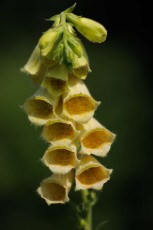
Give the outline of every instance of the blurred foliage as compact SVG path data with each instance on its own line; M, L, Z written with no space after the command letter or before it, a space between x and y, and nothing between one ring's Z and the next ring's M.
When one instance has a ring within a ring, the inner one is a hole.
M107 221L101 228L107 230L112 230L116 229L120 230L139 229L152 229L153 225L153 220L152 211L153 203L151 182L151 122L152 118L151 113L151 93L147 78L150 74L146 60L145 54L141 48L142 40L134 36L130 39L125 36L111 34L108 38L107 42L101 45L90 44L82 39L85 44L89 57L92 71L89 75L86 83L95 99L103 101L96 113L96 118L109 129L117 134L116 140L111 150L106 158L101 160L106 167L114 169L111 180L104 187L99 200L93 211L95 228L102 221ZM55 229L75 229L73 211L69 204L48 207L42 199L35 192L41 180L49 175L49 170L41 164L40 159L48 146L45 142L41 140L41 128L36 128L30 124L25 114L20 107L26 99L35 92L35 88L30 81L27 76L20 72L20 68L24 65L36 43L38 38L41 34L41 30L33 32L34 28L33 24L29 29L27 25L24 33L21 27L15 29L15 24L8 38L8 31L4 34L3 41L1 48L0 59L1 66L0 71L0 103L1 107L0 112L0 203L1 210L0 223L0 229L10 230ZM55 14L58 8L56 3L56 11L52 12ZM36 25L39 26L39 20Z

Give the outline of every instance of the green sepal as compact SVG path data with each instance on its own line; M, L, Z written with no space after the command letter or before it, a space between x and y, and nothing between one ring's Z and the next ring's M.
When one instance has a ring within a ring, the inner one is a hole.
M64 11L65 13L69 13L73 12L74 8L75 10L76 4L75 2L73 5L65 10Z
M56 14L58 15L55 15L48 19L44 19L47 21L55 21L60 18L60 14Z
M60 18L60 14L56 14L58 15L55 15L48 19L45 20L47 21L55 21L59 19ZM75 4L63 11L63 12L68 13L69 13L73 12L74 8L75 10L76 2Z
M64 45L62 41L60 42L59 43L54 51L53 58L55 60L60 64L62 64L63 60Z
M50 18L45 20L53 21L57 21L56 20L59 16L59 14L55 15Z
M81 57L83 54L83 50L78 38L73 36L69 36L68 39L68 43L71 48L72 49L74 53L76 53L78 57Z

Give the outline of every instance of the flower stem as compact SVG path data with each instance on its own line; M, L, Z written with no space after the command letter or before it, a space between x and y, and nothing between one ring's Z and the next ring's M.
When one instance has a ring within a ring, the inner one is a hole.
M93 192L89 190L83 190L81 191L82 199L82 205L83 203L82 209L80 213L79 224L81 228L81 230L92 230L92 208L95 203L96 198L95 193L93 197Z
M89 204L88 206L87 215L86 222L87 226L86 226L85 230L92 230L92 205Z

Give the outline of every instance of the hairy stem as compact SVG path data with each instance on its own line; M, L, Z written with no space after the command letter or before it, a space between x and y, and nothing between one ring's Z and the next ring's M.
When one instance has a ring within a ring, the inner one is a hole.
M79 222L81 229L82 230L92 230L92 208L95 203L91 198L91 195L92 191L87 190L83 190L81 191L82 197L82 209L80 215L80 219L79 217L80 223Z

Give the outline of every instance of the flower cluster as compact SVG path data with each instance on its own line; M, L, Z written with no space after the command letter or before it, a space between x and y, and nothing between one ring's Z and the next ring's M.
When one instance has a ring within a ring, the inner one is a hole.
M31 123L37 126L43 126L42 133L43 139L49 143L49 147L45 152L42 158L42 162L47 166L52 173L50 177L42 181L37 191L42 198L44 198L48 205L58 203L64 203L69 201L68 194L71 188L74 177L75 179L75 190L93 189L98 190L102 189L104 183L109 180L112 170L108 169L101 164L93 155L101 157L105 157L110 149L111 145L114 141L115 135L98 122L94 117L95 111L100 103L95 100L91 95L83 80L85 79L90 71L88 58L84 47L75 32L74 27L84 36L90 41L100 43L106 40L107 30L100 24L90 19L77 16L72 13L74 6L49 19L54 21L53 26L41 36L29 60L22 70L28 74L32 80L38 87L36 93L25 101L23 108L27 114Z

